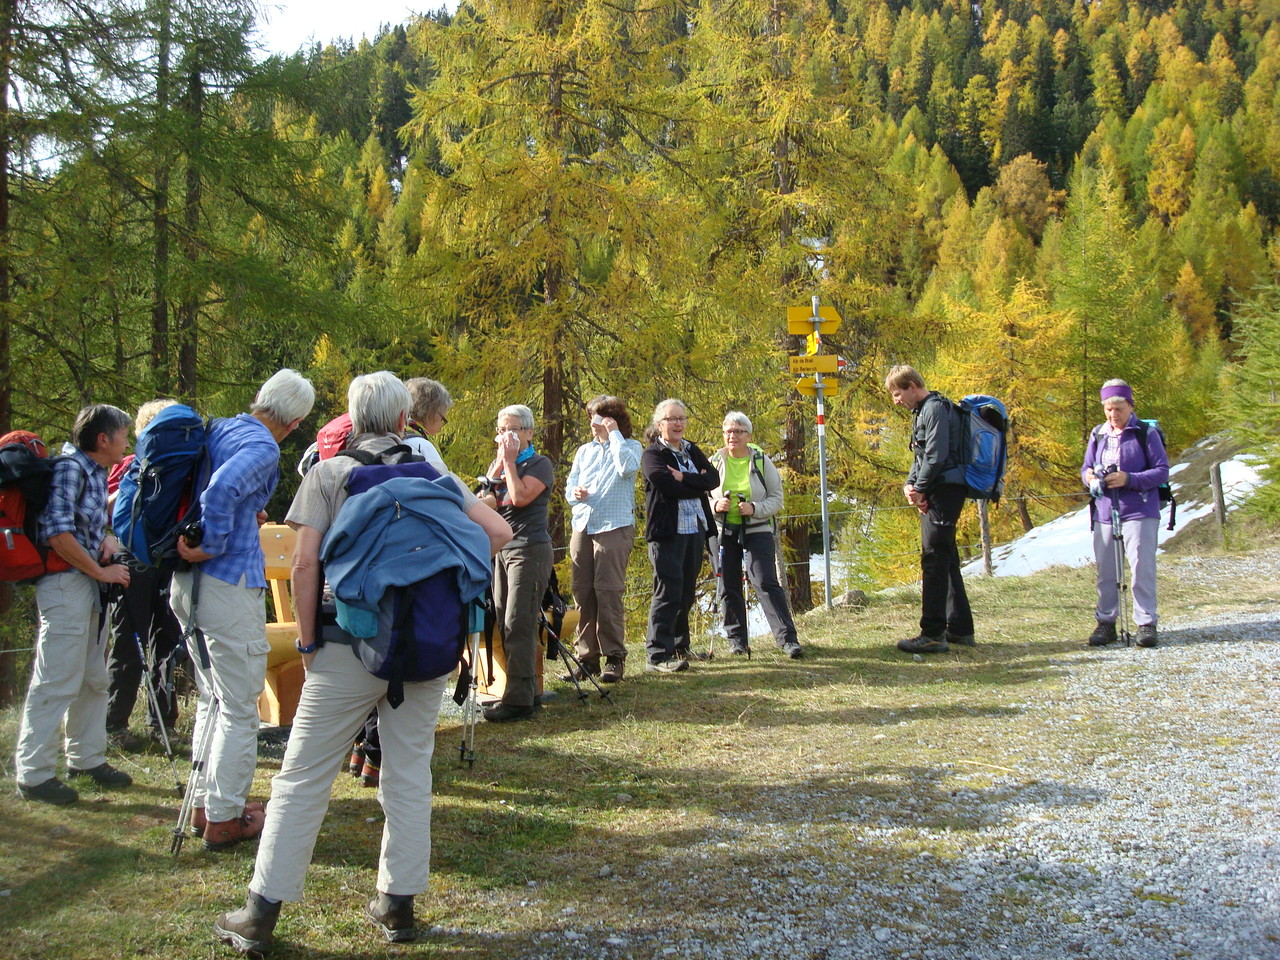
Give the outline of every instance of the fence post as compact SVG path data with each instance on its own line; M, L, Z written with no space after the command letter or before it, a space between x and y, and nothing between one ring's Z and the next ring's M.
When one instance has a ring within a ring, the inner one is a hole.
M988 512L989 500L978 500L978 505L980 528L980 534L983 562L984 574L989 577L993 576L991 535Z
M1214 512L1218 522L1220 532L1224 530L1227 519L1227 515L1221 471L1221 462L1216 462L1211 465L1210 472L1210 479L1213 501Z

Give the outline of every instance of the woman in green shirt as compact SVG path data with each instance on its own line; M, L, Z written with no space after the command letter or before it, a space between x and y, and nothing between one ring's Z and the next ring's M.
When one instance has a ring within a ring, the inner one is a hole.
M776 642L786 655L794 660L803 656L785 591L779 582L776 563L777 550L773 519L783 506L783 490L777 469L759 447L751 443L752 425L745 413L731 410L723 419L724 446L710 458L722 480L712 495L712 508L717 520L720 576L719 589L731 654L750 656L745 597L743 587L743 561L746 557L746 574L753 586Z

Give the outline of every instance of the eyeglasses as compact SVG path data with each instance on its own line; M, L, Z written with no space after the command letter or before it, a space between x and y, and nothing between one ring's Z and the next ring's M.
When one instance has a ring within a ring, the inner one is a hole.
M688 417L682 416L676 417L664 417L662 422L677 423L683 423L687 422Z
M743 428L724 428L723 433L727 435L749 435L751 432Z
M448 421L447 417L443 414L438 414L440 421L442 427L447 425Z

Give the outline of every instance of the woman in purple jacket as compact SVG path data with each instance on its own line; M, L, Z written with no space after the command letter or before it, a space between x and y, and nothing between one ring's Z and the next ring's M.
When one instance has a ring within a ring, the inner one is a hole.
M1100 394L1106 421L1091 432L1080 477L1093 495L1093 532L1097 577L1097 626L1086 642L1091 646L1102 646L1116 641L1119 604L1115 548L1111 522L1112 510L1119 510L1122 537L1131 573L1134 620L1137 625L1137 644L1144 647L1157 646L1156 571L1160 502L1158 488L1169 479L1169 461L1158 430L1149 428L1135 416L1132 390L1124 380L1112 379L1103 384Z

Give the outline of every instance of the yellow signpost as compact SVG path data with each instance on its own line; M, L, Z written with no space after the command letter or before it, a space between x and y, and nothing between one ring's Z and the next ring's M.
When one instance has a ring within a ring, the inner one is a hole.
M806 337L805 355L789 357L791 374L810 374L795 381L795 389L804 395L816 397L816 426L818 443L824 563L824 590L827 609L832 609L830 555L831 557L829 507L826 468L825 429L825 399L838 396L838 380L824 376L836 374L843 365L837 355L822 353L822 337L837 332L842 320L835 307L820 305L818 296L814 296L809 307L787 307L788 334Z
M788 333L795 335L807 335L814 332L813 313L811 307L796 306L787 308ZM839 328L842 319L835 307L825 306L818 309L818 316L821 322L818 327L818 332L824 335L835 333Z
M801 393L807 396L817 396L817 383L813 377L802 377L796 381L795 388ZM833 379L823 379L822 388L825 398L829 399L839 395L838 381Z
M834 374L838 372L839 358L836 354L793 356L789 358L791 374L811 374L815 373Z

